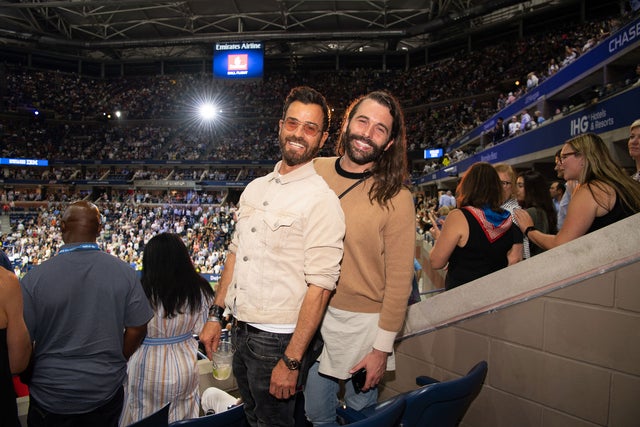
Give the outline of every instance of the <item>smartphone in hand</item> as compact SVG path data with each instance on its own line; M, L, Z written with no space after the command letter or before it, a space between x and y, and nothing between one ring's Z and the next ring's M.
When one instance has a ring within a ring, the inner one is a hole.
M360 393L366 382L366 376L367 372L365 368L361 368L352 375L352 381L354 389L356 393Z

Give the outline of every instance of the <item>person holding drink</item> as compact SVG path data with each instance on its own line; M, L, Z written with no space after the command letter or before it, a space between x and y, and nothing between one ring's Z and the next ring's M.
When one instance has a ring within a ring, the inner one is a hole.
M247 186L240 197L236 228L208 320L199 336L211 356L219 347L222 314L227 307L235 318L232 334L236 348L233 360L233 370L244 405L249 426L293 427L297 395L303 385L306 374L305 363L313 361L307 350L324 314L330 294L335 288L339 276L345 230L345 221L338 197L315 171L312 161L328 138L330 111L324 96L310 87L301 86L292 89L285 100L278 126L278 134L282 158L268 175L256 179Z

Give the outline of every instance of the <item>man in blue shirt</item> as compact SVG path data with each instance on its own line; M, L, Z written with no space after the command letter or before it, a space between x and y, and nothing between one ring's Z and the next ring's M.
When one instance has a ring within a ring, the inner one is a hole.
M63 213L60 228L64 244L57 255L30 270L23 278L24 316L31 339L35 343L33 355L33 371L29 382L30 396L28 423L29 427L86 426L116 427L122 410L123 400L123 385L128 357L138 348L146 333L146 324L153 317L153 312L135 271L126 263L111 255L101 251L96 241L101 229L100 214L96 206L85 201L72 203Z
M452 193L449 189L448 191L447 191L440 196L438 206L439 208L445 206L452 208L456 208L456 201L452 194Z

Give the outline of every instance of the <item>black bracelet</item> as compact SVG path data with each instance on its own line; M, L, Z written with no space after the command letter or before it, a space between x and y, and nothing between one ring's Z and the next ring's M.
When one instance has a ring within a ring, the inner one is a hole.
M218 306L214 304L209 309L208 317L207 321L221 321L225 309L222 307Z
M537 229L533 226L530 226L526 228L523 234L524 234L524 236L528 238L529 231L530 232L534 230L536 230Z

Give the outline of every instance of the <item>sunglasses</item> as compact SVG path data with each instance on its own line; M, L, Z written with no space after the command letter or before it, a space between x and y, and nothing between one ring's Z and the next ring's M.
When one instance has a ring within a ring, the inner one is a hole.
M287 117L283 122L285 129L290 132L296 131L302 124L303 128L304 135L311 137L315 137L321 130L320 126L314 123L306 122L301 122L295 118Z

